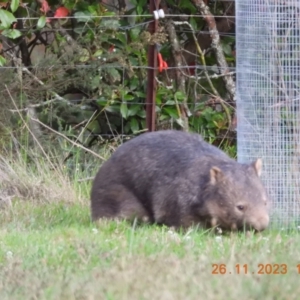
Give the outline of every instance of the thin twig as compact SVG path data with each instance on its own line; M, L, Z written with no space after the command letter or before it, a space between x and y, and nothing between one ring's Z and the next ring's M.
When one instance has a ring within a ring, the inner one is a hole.
M41 120L31 118L31 120L32 120L38 123L47 129L62 137L72 144L80 148L102 160L105 161L106 159L93 151L73 141L67 137L63 134L53 129L40 121Z
M84 132L86 128L89 124L93 118L94 116L97 112L95 111L92 115L87 122L86 126L83 128L82 129L78 136L76 138L75 143L77 143L72 145L74 146L78 143L77 142ZM71 148L69 152L70 154L73 148Z
M94 177L88 177L86 178L78 179L77 182L79 182L90 181L94 179Z
M185 83L185 77L181 75L180 68L183 64L183 60L181 56L181 49L179 41L178 41L175 29L171 21L168 21L167 24L166 29L168 33L170 42L171 42L173 56L177 67L179 67L179 68L175 70L176 81L178 90L182 92L184 95L186 94ZM181 115L181 119L183 122L183 127L185 131L188 131L189 125L188 121L188 117L190 114L187 103L186 98L186 96L185 98L180 106L180 113L179 118Z
M225 76L231 76L237 73L235 72L229 72L231 73L221 74L216 74L208 75L209 78L212 79L216 79L221 78ZM193 78L195 78L199 80L203 79L207 79L207 76L188 76L188 77L192 79Z
M29 106L21 109L11 109L8 111L15 112L21 112L26 111L31 108L38 108L52 103L56 101L61 100L56 98L40 103L36 104L32 104L28 105ZM64 98L63 100L65 100Z
M205 4L203 0L192 0L197 9L199 13L203 15L209 28L209 32L211 36L212 41L211 46L215 53L217 62L219 66L222 73L225 74L229 73L229 69L224 55L220 41L220 37L217 28L214 15L210 12L209 7ZM227 90L232 100L235 100L235 82L231 76L224 76L223 79Z

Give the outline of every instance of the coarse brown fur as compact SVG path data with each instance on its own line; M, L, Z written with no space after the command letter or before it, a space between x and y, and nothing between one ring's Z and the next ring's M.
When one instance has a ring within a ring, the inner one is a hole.
M124 143L114 153L101 167L94 180L91 195L91 213L93 221L103 218L117 218L145 220L154 223L177 227L187 227L197 224L207 227L219 226L224 229L234 229L252 228L258 231L264 230L269 225L269 199L265 189L259 177L262 163L260 159L250 164L241 164L227 156L223 151L205 142L200 135L170 130L142 134Z

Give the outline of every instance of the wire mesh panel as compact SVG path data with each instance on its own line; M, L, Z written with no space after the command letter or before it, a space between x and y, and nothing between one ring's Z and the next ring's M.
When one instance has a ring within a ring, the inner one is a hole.
M238 124L237 128L238 148L238 161L247 162L259 157L263 158L264 166L262 178L272 200L272 217L273 223L285 227L292 226L300 221L300 166L299 162L300 146L300 113L299 109L300 91L300 0L289 1L267 0L236 0L236 7L237 92L237 108Z

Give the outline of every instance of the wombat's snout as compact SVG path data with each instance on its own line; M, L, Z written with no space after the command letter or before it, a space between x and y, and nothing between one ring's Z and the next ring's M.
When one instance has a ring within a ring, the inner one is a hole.
M264 230L268 227L270 219L268 214L266 214L251 222L250 223L251 226L255 231L260 232Z

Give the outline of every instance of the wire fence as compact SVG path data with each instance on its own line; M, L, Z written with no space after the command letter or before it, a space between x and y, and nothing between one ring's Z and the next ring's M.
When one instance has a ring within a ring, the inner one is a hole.
M298 1L278 1L236 0L236 25L237 71L237 102L238 124L237 130L238 154L238 159L242 162L251 160L259 155L264 159L263 179L273 201L273 215L272 220L277 222L281 226L286 228L295 222L298 224L300 215L299 154L300 139L299 130L299 106L300 92L299 88L300 76L299 60L300 54L300 40L299 5Z

